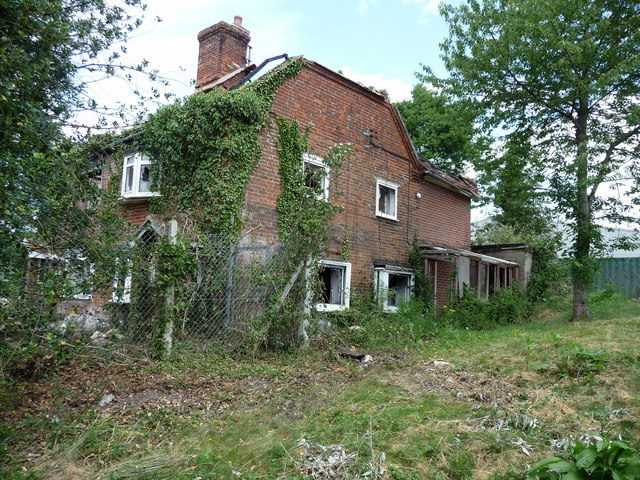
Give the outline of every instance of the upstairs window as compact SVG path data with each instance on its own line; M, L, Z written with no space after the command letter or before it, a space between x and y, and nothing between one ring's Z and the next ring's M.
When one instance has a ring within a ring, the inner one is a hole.
M397 220L397 209L398 185L393 183L382 180L377 180L376 185L376 215L388 219Z
M413 284L413 274L408 272L389 270L376 270L376 295L380 303L383 307L384 311L391 312L397 312L399 307L410 301Z
M321 260L319 263L319 278L322 290L320 301L316 306L317 311L335 311L349 308L351 265L349 262L343 262L327 260Z
M125 156L123 165L122 186L121 193L124 198L139 197L145 197L157 195L158 193L151 190L153 182L151 167L152 163L149 157L139 152Z
M303 165L305 180L305 186L319 192L319 198L323 200L328 200L329 196L329 167L324 163L323 159L317 156L309 154L303 154Z

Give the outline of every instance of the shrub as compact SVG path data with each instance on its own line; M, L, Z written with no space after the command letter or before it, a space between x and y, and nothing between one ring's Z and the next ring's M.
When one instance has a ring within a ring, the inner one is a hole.
M443 311L444 323L449 326L477 330L517 323L527 318L531 313L531 304L528 300L526 294L520 285L516 284L508 288L502 289L487 301L477 298L471 291L466 290L461 300L452 307L444 306Z

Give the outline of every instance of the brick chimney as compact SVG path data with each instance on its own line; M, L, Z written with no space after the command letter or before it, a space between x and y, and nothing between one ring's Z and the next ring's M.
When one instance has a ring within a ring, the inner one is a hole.
M199 48L199 53L196 83L196 88L210 83L239 68L247 66L247 52L250 39L249 31L242 26L242 17L235 15L233 26L222 21L203 30L198 34Z

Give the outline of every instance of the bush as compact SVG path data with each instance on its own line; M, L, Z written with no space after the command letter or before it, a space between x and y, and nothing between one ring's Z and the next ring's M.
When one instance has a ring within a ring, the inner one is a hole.
M466 290L461 300L453 306L443 308L443 316L444 322L447 326L477 330L517 323L522 321L530 316L532 309L532 305L523 289L518 283L508 288L502 289L487 301L477 298L471 291Z

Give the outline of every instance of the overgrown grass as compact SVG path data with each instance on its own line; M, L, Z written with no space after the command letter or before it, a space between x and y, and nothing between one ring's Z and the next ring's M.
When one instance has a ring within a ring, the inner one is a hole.
M406 479L507 479L526 471L527 466L552 455L569 455L561 448L571 438L598 435L623 437L635 449L640 448L640 303L609 294L596 294L592 299L593 321L568 324L568 299L554 299L536 310L530 322L520 322L480 331L424 321L425 317L409 308L398 315L374 315L340 319L344 325L333 345L324 344L324 352L239 360L182 352L172 362L145 368L141 375L170 375L176 387L192 388L196 375L219 383L207 394L229 404L229 408L192 411L180 405L148 405L119 414L88 413L73 425L63 424L57 441L49 444L42 459L13 466L14 478L189 479L303 479L306 460L300 442L325 446L337 445L356 455L345 471L355 476L371 472L367 478ZM372 367L333 358L333 352L355 344L375 358ZM32 419L35 431L45 432L45 420ZM379 333L376 337L348 326L363 326ZM224 396L215 390L229 384ZM9 436L2 448L11 450ZM487 397L488 385L496 389Z

